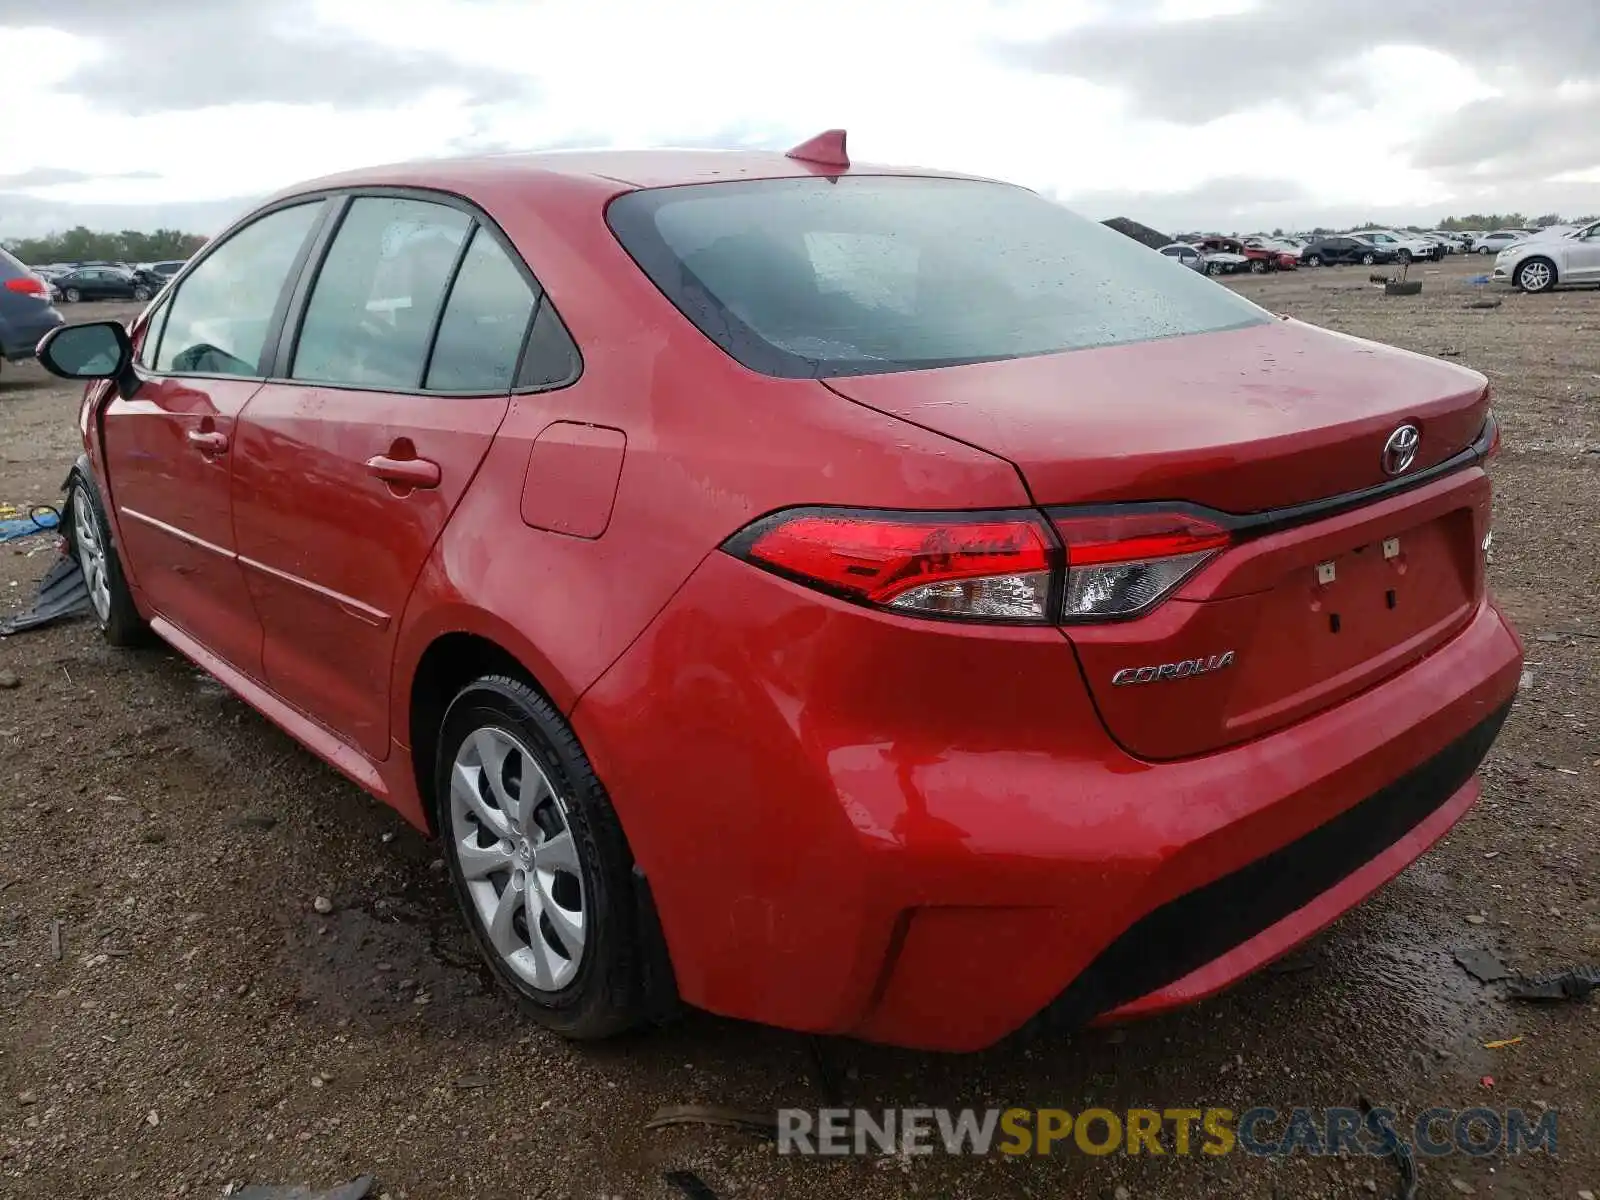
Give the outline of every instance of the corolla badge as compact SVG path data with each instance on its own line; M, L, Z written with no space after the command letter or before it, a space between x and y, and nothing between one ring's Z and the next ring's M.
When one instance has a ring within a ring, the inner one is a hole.
M1405 424L1394 430L1388 438L1382 451L1381 464L1384 471L1390 476L1398 476L1408 469L1415 459L1420 441L1420 432L1415 425Z
M1122 669L1114 674L1111 681L1114 686L1123 686L1181 679L1227 668L1235 662L1235 651L1229 650L1219 654L1183 660L1178 662Z

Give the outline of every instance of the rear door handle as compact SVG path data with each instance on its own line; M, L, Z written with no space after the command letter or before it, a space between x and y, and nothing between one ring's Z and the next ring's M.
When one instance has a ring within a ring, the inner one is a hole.
M226 452L229 444L229 440L226 434L214 431L190 430L187 434L188 442L203 453L220 455Z
M380 455L367 459L368 473L394 486L417 489L430 489L439 487L441 479L441 470L438 464L430 460L418 458L400 459Z

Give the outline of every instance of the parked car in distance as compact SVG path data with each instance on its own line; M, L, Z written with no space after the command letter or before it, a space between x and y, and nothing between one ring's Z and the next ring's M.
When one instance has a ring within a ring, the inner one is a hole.
M1198 272L1205 272L1205 259L1201 252L1195 246L1184 243L1172 243L1160 248L1158 252L1165 256L1176 260L1182 265Z
M1475 240L1474 247L1475 252L1484 255L1496 254L1507 247L1527 239L1530 235L1529 231L1518 229L1513 230L1499 230L1488 232Z
M1458 365L1283 319L1028 190L992 181L851 164L836 130L780 153L667 151L498 156L366 169L289 188L220 234L130 327L104 320L55 331L39 349L49 370L87 383L63 526L108 641L161 637L440 844L450 886L489 971L540 1022L571 1037L608 1036L687 1004L789 1028L954 1051L987 1046L1037 1015L1067 1027L1158 1012L1216 992L1322 930L1441 838L1479 797L1475 774L1519 688L1522 648L1486 590L1495 425L1485 377Z
M170 276L162 275L149 267L141 265L130 268L131 272L136 280L145 284L150 288L152 296L165 286Z
M1381 246L1365 239L1346 235L1330 235L1313 239L1300 254L1301 264L1313 267L1349 263L1360 263L1366 265L1393 262L1397 256L1397 251L1391 246Z
M53 305L49 283L0 246L0 362L18 362L34 357L36 346L45 334L63 323L63 317Z
M1535 293L1548 291L1563 285L1600 284L1600 221L1586 227L1576 228L1554 237L1536 237L1515 243L1498 252L1491 277L1491 282L1512 284L1521 291Z
M1378 246L1392 251L1395 259L1403 263L1408 263L1414 259L1437 260L1444 256L1443 246L1422 236L1402 234L1393 230L1373 229L1352 232L1349 236L1363 239Z
M1207 257L1209 262L1217 263L1219 269L1210 273L1233 273L1228 269L1235 266L1231 259L1242 257L1245 261L1243 269L1257 274L1279 269L1280 264L1280 252L1260 245L1253 246L1236 238L1213 235L1202 239L1196 244Z
M1244 253L1252 257L1253 263L1260 260L1260 253L1269 256L1266 260L1267 266L1259 269L1284 270L1298 269L1300 248L1285 241L1277 239L1254 237L1243 238Z
M163 283L178 273L188 260L163 260L140 264L136 269L147 272L152 276L159 278Z
M88 266L61 275L52 281L64 301L71 303L88 300L125 299L140 301L149 300L161 286L125 267L115 266Z

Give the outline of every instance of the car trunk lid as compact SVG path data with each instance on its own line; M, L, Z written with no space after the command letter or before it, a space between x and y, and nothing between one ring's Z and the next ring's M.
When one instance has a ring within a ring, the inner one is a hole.
M1189 501L1237 514L1307 503L1385 483L1381 457L1386 437L1403 422L1417 424L1422 436L1411 474L1443 461L1470 444L1483 425L1487 402L1484 377L1455 365L1292 321L1282 320L1230 331L932 370L830 378L827 386L847 398L1005 457L1017 466L1036 501L1044 505L1164 499Z
M1199 506L1235 531L1234 540L1153 610L1125 621L1066 625L1097 706L1110 732L1132 753L1156 760L1196 755L1267 733L1367 688L1433 650L1465 624L1483 595L1482 541L1489 528L1489 481L1468 451L1486 423L1487 393L1483 377L1449 364L1289 321L1234 331L1045 357L901 374L830 379L829 387L854 400L1001 455L1015 464L1037 502L1063 518L1087 505ZM1397 477L1385 468L1385 445L1404 423L1420 431L1415 458ZM1454 459L1470 469L1425 475ZM1423 474L1416 487L1394 486Z

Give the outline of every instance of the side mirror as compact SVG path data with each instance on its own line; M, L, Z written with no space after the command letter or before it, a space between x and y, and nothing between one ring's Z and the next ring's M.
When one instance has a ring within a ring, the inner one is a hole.
M75 380L103 380L120 378L132 363L132 346L128 333L120 322L106 321L56 327L42 338L37 348L37 360L51 373L63 378Z

